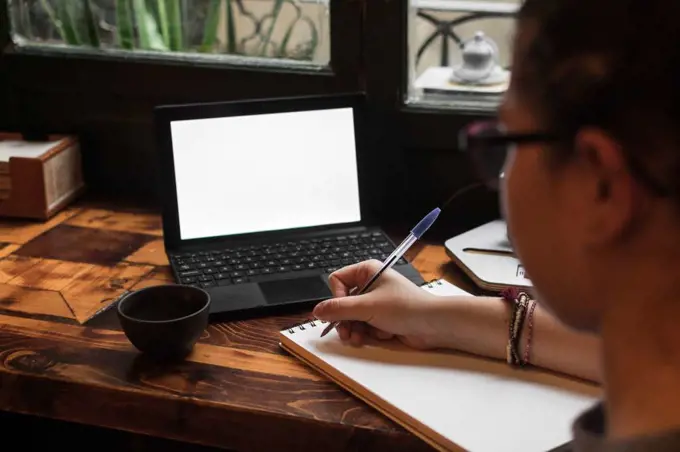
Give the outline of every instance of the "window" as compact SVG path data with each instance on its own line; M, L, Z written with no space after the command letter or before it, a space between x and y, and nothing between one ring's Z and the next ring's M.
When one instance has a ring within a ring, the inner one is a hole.
M17 47L50 51L95 52L111 55L125 55L131 52L148 57L218 62L244 56L252 59L284 59L288 65L328 65L330 57L329 13L328 4L318 0L16 0L9 3L12 40Z
M453 108L473 110L489 110L495 108L507 86L509 75L510 47L514 24L514 16L519 6L520 0L481 0L469 1L447 0L411 0L408 13L407 76L407 87L404 100L408 104L423 104L436 108Z

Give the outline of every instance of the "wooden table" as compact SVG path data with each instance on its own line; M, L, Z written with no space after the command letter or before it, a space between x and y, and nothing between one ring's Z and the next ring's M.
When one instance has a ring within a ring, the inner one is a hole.
M95 204L79 204L45 223L1 221L0 231L0 410L30 414L236 450L321 450L325 452L355 450L421 451L431 449L422 441L282 351L276 339L279 330L310 317L308 312L210 325L186 362L161 368L138 353L121 332L113 309L88 321L92 315L126 290L173 282L164 253L160 217L156 214ZM445 275L454 282L459 276L448 262L442 247L422 245L409 256L426 280Z

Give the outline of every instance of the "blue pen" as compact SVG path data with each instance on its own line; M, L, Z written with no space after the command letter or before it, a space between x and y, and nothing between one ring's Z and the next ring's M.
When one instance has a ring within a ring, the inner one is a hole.
M373 284L379 277L383 273L394 265L418 239L420 239L423 235L431 226L435 221L441 212L440 208L436 208L427 215L412 229L410 233L403 241L385 260L382 266L370 279L358 293L363 294L370 289ZM322 338L340 323L338 322L332 322L320 333ZM350 291L350 295L354 295L356 287Z

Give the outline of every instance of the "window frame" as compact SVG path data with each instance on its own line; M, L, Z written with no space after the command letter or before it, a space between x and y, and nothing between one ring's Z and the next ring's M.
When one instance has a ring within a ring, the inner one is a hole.
M496 117L496 109L441 108L428 104L409 104L405 102L409 79L408 30L409 0L365 0L364 35L365 91L373 106L382 113L389 128L383 134L384 158L391 158L400 162L400 166L393 168L392 179L402 178L405 182L391 186L393 193L382 213L383 217L408 224L423 215L424 206L441 206L460 188L476 182L476 175L466 155L458 151L458 131L471 121ZM499 218L500 213L497 194L482 187L468 192L447 207L428 233L430 237L445 239L487 221Z
M409 84L409 16L410 0L366 2L365 30L366 92L387 111L391 111L401 133L401 141L406 148L440 151L455 151L457 130L470 121L496 116L496 109L483 106L475 108L465 105L459 106L453 105L442 108L435 104L425 103L406 103Z

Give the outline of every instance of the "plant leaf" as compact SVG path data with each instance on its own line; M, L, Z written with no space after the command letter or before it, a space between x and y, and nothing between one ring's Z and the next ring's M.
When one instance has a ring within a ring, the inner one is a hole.
M163 38L159 32L156 21L152 14L147 10L145 0L132 0L136 20L139 30L139 44L142 49L159 50L167 50Z
M171 50L176 51L182 50L183 46L182 21L181 6L179 0L165 0L166 2L168 17L169 39L169 45Z
M72 4L64 1L59 1L57 4L57 15L61 24L64 38L67 44L72 45L80 45L81 43L74 23L71 14Z
M82 0L83 4L83 9L84 19L86 30L87 39L89 44L95 47L100 47L100 40L99 36L98 29L97 19L95 15L91 4L91 0Z
M226 11L227 41L227 52L230 54L235 54L237 50L236 26L235 21L232 0L226 0Z
M213 48L217 37L217 33L219 22L219 14L222 1L220 0L211 0L208 9L203 35L203 39L201 47L201 52L210 52Z
M67 38L66 33L61 22L48 0L39 0L42 8L48 16L53 25L56 29L60 36L63 41L67 42Z
M170 35L168 17L166 5L166 0L156 0L157 2L158 19L160 24L161 32L165 46L170 48Z
M130 7L130 0L116 0L116 11L117 33L120 46L125 49L134 49L134 28L131 8Z

